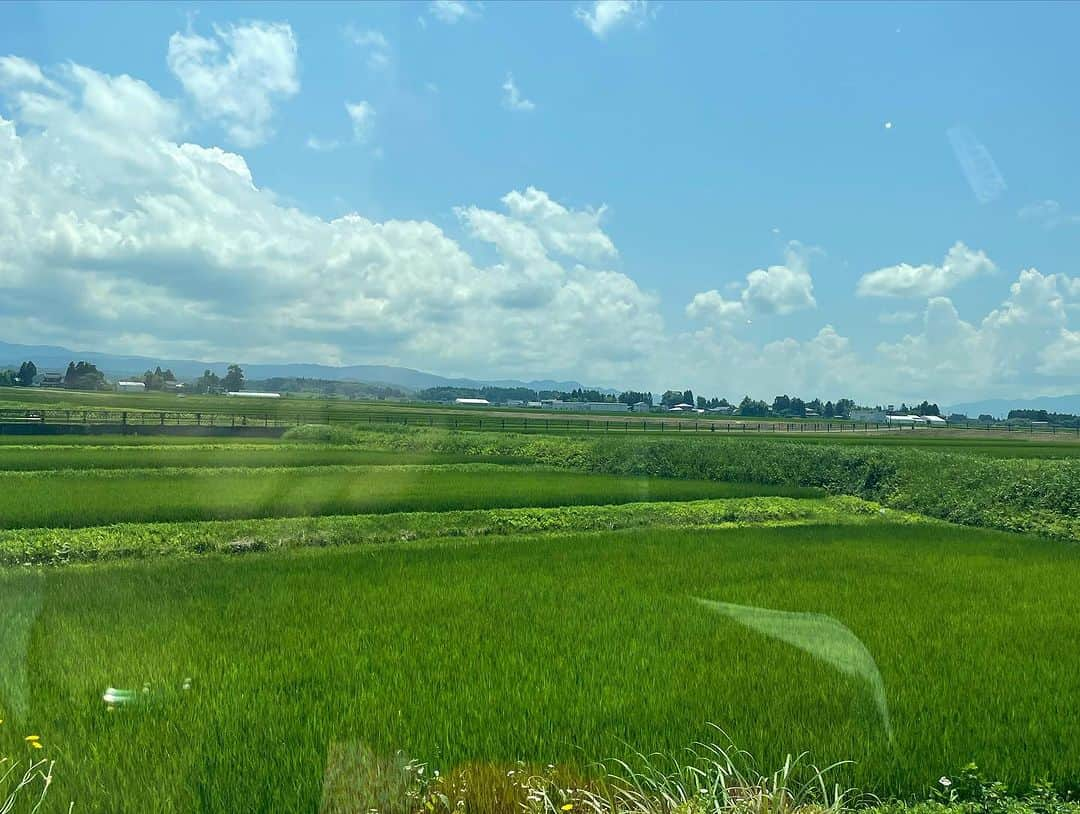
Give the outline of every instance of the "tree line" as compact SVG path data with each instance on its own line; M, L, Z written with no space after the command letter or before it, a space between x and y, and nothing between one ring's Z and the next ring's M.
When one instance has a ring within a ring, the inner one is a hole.
M85 361L70 361L65 372L61 377L62 386L69 389L92 390L104 389L107 385L104 374L93 364ZM0 386L21 386L28 387L34 384L39 371L33 360L22 362L17 371L8 370L0 371Z

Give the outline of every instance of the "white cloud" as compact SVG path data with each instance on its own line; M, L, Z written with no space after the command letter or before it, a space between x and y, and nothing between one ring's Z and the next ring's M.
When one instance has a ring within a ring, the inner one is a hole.
M275 102L296 95L300 86L297 76L297 45L289 24L256 21L240 25L215 26L213 38L192 33L175 33L170 37L167 60L169 66L202 116L221 123L230 141L241 147L252 147L264 142L272 135L272 122Z
M382 32L372 29L358 29L350 24L345 27L344 32L347 41L361 49L367 53L367 63L370 70L375 71L382 71L389 67L391 60L391 50L389 42Z
M613 30L624 25L644 26L649 16L648 0L594 0L590 7L577 7L574 11L574 16L578 19L598 38L603 39Z
M441 22L448 24L454 24L462 20L480 15L480 3L471 3L464 0L433 0L428 5L428 14Z
M57 86L50 80L45 77L38 65L26 59L13 55L0 57L0 86L40 86L47 89L55 90Z
M501 199L513 217L526 223L535 230L547 249L572 257L587 259L608 258L617 256L618 252L610 237L600 229L600 222L606 212L605 205L595 209L571 210L553 200L543 191L530 186L524 192L512 191Z
M904 324L916 321L920 318L920 313L913 311L897 311L879 314L877 318L880 323L890 325Z
M926 264L915 266L905 263L883 268L863 275L857 283L857 295L863 297L905 297L924 298L944 294L961 283L981 275L993 273L997 268L983 251L973 251L961 242L957 242L947 253L941 265Z
M317 152L330 152L336 150L341 146L341 141L334 139L322 139L312 135L308 137L305 143L306 147Z
M813 292L813 282L807 266L805 248L796 242L791 242L785 253L785 265L777 265L749 272L738 300L727 299L716 289L696 294L685 310L690 318L729 324L756 315L786 315L800 310L817 308Z
M948 393L957 401L973 394L1015 395L1039 390L1040 375L1080 379L1080 359L1074 352L1074 332L1067 328L1069 301L1080 295L1078 280L1058 275L1045 275L1034 269L1020 271L1004 302L976 324L962 320L952 302L946 297L931 298L923 315L923 332L906 336L897 343L884 343L877 349L891 376L910 381L924 390ZM1051 384L1042 379L1042 388Z
M1020 219L1037 223L1049 230L1065 225L1080 224L1080 214L1067 213L1059 202L1051 199L1047 199L1026 205L1019 210L1017 214Z
M366 101L362 101L355 103L345 103L345 107L352 125L354 140L358 143L364 143L369 140L374 128L376 114L372 105Z
M71 65L41 72L23 70L0 93L11 121L0 117L0 337L6 340L185 358L402 364L454 375L500 378L555 376L626 387L688 386L707 394L769 398L779 392L897 402L926 398L943 403L981 397L1059 392L1080 386L1080 279L1028 269L1018 273L1000 305L981 317L964 319L950 299L935 295L902 339L872 347L846 335L836 322L806 336L784 335L763 345L740 339L727 324L762 313L788 313L816 305L805 250L792 243L782 265L751 272L728 300L723 286L697 295L686 310L708 322L696 332L666 332L657 299L616 268L620 255L605 226L606 210L557 200L534 186L512 191L491 208L474 203L457 209L458 222L448 230L424 220L374 220L356 213L329 220L305 212L259 186L244 158L233 151L186 142L178 106L138 80ZM41 307L60 298L64 308Z
M240 154L174 140L173 106L141 83L82 69L62 74L63 91L31 107L37 124L25 127L20 106L11 104L15 121L0 120L0 337L32 343L41 340L108 351L259 360L377 361L483 376L572 375L600 383L635 379L642 359L664 328L654 298L608 264L617 253L599 225L603 211L568 207L535 188L509 193L497 211L474 205L460 209L461 230L486 244L496 259L482 262L433 222L403 220L374 221L356 213L329 221L282 204L274 193L259 188ZM64 309L40 308L63 291Z
M1066 329L1062 329L1059 336L1039 354L1038 372L1048 376L1066 376L1075 377L1080 375L1080 331L1073 331Z
M700 292L696 294L686 308L686 315L693 319L724 324L729 324L746 318L746 310L742 301L724 298L719 291L714 289L704 292Z
M503 105L508 109L514 111L522 111L527 112L535 109L535 104L523 96L517 86L511 74L507 74L506 78L502 86L503 92Z

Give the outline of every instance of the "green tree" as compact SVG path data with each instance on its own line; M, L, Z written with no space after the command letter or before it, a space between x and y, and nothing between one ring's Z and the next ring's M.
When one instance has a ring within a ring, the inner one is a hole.
M210 369L206 369L200 378L195 381L195 392L204 393L208 393L217 389L220 385L220 377Z
M97 369L94 364L80 360L78 363L70 362L64 377L64 386L71 389L88 390L98 390L105 388L105 378L103 373Z
M22 363L15 378L20 385L28 387L32 385L37 373L37 369L35 365L32 361L27 361Z
M228 392L237 392L243 389L244 375L242 368L237 364L229 364L226 375L221 383Z

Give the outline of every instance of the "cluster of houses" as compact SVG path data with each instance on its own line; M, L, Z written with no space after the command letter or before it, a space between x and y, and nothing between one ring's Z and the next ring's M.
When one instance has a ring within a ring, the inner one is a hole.
M729 405L706 408L700 408L688 403L680 403L672 405L652 405L644 401L631 404L612 402L574 402L555 399L546 399L537 401L509 400L495 404L484 398L461 397L454 399L454 404L460 406L482 407L499 406L547 410L583 412L633 412L637 413L650 412L684 413L702 415L734 415L736 408ZM935 415L891 414L877 410L852 410L848 418L853 422L882 424L894 426L911 426L944 427L948 425L946 419ZM807 409L804 417L817 418L817 412Z
M692 404L682 403L669 406L663 405L655 405L642 401L632 404L617 402L577 402L554 399L545 399L537 401L510 400L500 403L503 407L530 408L547 410L583 412L604 412L608 413L619 412L665 412L731 415L735 409L729 406L707 409L697 408ZM461 406L485 407L494 406L490 400L482 398L463 398L455 398L453 404Z

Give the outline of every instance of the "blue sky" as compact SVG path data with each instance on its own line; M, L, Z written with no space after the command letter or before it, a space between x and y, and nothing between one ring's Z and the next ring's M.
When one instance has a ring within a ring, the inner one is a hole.
M351 363L386 362L473 376L568 376L607 386L688 387L732 397L789 391L877 400L1055 394L1080 389L1080 198L1074 150L1080 119L1071 88L1080 57L1071 40L1080 10L1073 4L711 4L629 1L612 3L258 4L4 4L0 15L0 114L10 126L8 179L20 201L42 196L32 219L15 210L5 232L44 239L40 247L0 242L0 288L26 302L41 288L68 291L87 306L56 324L29 309L0 305L0 338L142 353ZM206 165L237 167L215 149L241 157L245 169L220 181ZM169 151L185 143L192 166L178 171ZM61 164L70 168L59 188L43 189ZM115 84L125 74L146 91L129 94Z

